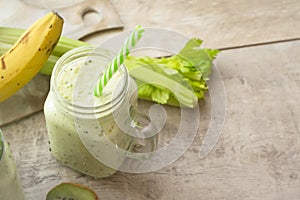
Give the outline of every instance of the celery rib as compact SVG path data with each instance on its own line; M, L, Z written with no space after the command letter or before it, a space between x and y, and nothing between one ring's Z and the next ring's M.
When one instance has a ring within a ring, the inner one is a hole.
M156 86L159 87L159 85L164 87L170 90L174 93L175 97L178 101L186 106L191 107L193 107L195 103L196 99L196 97L193 92L189 89L183 86L177 82L169 78L149 69L141 66L133 69L129 71L130 75L135 78L146 83L148 83Z
M60 57L65 53L77 47L90 45L89 44L82 41L77 40L61 36L56 46L53 50L49 58L43 67L40 72L47 75L51 75L53 67L58 59ZM24 29L8 27L0 27L0 51L1 55L8 51L13 44L19 39L24 32L25 31Z

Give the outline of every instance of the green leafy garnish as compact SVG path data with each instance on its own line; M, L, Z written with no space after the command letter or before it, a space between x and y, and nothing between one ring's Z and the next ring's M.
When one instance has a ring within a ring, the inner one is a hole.
M128 56L125 62L130 74L136 81L138 85L138 94L140 98L151 100L161 104L167 104L179 106L180 104L189 107L194 107L198 99L203 99L205 94L208 89L206 82L209 78L211 71L212 63L219 51L215 49L206 49L201 47L202 40L194 38L189 40L181 51L177 54L170 57L155 58L146 56L142 57Z

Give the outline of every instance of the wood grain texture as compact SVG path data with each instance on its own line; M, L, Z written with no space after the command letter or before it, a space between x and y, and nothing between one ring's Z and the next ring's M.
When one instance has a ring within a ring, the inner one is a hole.
M166 1L154 0L149 1L143 0L138 1L126 0L111 0L125 25L125 30L130 30L134 27L139 24L144 26L165 28L174 30L191 37L198 37L204 40L204 46L214 48L224 48L276 41L287 40L300 37L299 33L300 27L300 5L298 0L264 0L266 1L254 0L250 1L244 0L214 0L210 1L204 0L164 0ZM87 40L97 44L104 38L120 32L122 30L111 32L108 34L103 33L101 38L89 38Z
M42 110L44 103L50 87L50 77L45 75L38 74L27 84L8 99L0 103L0 126L7 124L11 122L16 121L22 118Z
M3 26L16 27L26 29L35 21L43 16L50 11L53 10L59 14L64 20L63 35L72 38L78 39L89 34L114 28L122 28L122 23L117 13L109 0L103 0L99 1L95 0L68 0L64 1L54 0L43 0L39 1L29 0L12 0L10 1L4 0L0 2L0 25ZM90 19L92 15L93 19Z
M29 199L44 199L47 191L56 184L65 181L81 183L94 189L101 199L148 200L174 200L188 199L193 200L280 200L285 199L296 200L300 199L300 103L300 59L299 55L300 47L300 41L223 51L217 59L217 63L220 69L226 89L227 112L225 124L221 137L214 149L205 159L199 160L199 150L207 129L210 118L210 111L211 107L209 98L204 102L200 102L201 115L199 128L197 137L188 150L177 161L162 169L151 173L139 174L132 174L120 172L108 178L96 180L79 174L57 162L50 154L44 117L42 112L15 123L2 127L6 139L10 142L13 153L16 159L23 186ZM174 124L167 124L167 134L174 135L174 126L179 119L178 109L167 107L168 116ZM167 138L162 137L164 142Z

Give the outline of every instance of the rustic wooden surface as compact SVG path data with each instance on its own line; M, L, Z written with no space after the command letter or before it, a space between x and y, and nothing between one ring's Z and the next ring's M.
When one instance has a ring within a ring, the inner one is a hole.
M44 102L47 96L50 84L50 77L45 75L38 74L36 77L15 94L5 101L0 103L0 126L4 125L9 123L20 119L33 113L40 112L43 107Z
M48 141L43 112L40 112L20 121L1 127L12 148L26 194L29 199L44 199L46 192L56 184L66 180L84 184L94 189L101 199L134 199L153 199L230 200L234 199L257 200L278 200L287 199L296 200L300 199L300 89L300 41L295 40L287 42L277 42L272 44L224 50L217 59L217 63L222 75L226 91L226 119L220 140L210 154L205 159L199 159L199 149L207 130L210 117L210 106L209 99L200 103L201 114L199 131L195 140L189 149L177 161L166 167L155 172L143 174L132 174L120 172L108 178L97 180L81 175L55 161L48 150ZM120 1L114 0L113 3L127 28L140 24L169 27L190 34L205 36L206 44L216 47L234 47L261 43L294 39L300 37L299 11L300 5L297 1L266 1L262 4L257 1L217 1L201 4L202 1L179 1L172 3L168 1L163 2L153 1ZM97 42L110 35L108 34L86 39L93 42ZM169 113L178 113L176 109L167 107ZM167 127L173 132L171 122ZM152 15L147 21L146 14ZM220 9L213 11L213 6ZM192 6L185 6L188 2ZM249 32L254 26L255 30ZM202 23L203 18L207 20ZM173 117L174 121L179 120Z
M117 13L109 0L103 0L99 1L95 0L67 0L63 1L57 0L42 0L38 1L32 0L2 0L0 3L1 12L0 13L0 26L6 26L22 28L27 28L35 21L50 11L53 10L59 13L64 19L64 24L63 35L77 39L92 33L99 31L108 30L112 28L122 28L123 26Z
M125 29L131 29L138 24L145 26L168 28L190 36L200 37L204 39L204 46L216 48L223 48L236 47L261 43L294 39L299 39L300 21L300 4L298 0L267 0L263 1L259 0L252 0L251 2L246 0L213 0L209 1L201 0L163 0L165 1L155 0L148 1L142 0L126 0L122 1L118 0L111 0L125 25ZM101 41L102 38L95 38L94 42ZM107 35L111 37L111 32L118 33L118 31L112 31Z

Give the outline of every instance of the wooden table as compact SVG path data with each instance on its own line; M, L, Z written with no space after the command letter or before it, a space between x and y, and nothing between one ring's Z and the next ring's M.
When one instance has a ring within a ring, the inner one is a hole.
M177 161L162 169L151 173L135 174L119 172L108 178L97 180L79 174L57 162L48 151L48 140L43 111L26 118L2 127L5 136L10 143L27 197L34 200L43 199L50 188L64 180L83 184L94 189L102 200L127 199L157 199L230 200L279 200L286 199L295 200L300 199L300 74L300 4L298 0L286 0L248 1L244 0L182 1L149 1L113 0L112 2L125 25L125 30L131 29L137 24L149 26L170 28L190 36L204 38L204 46L223 49L216 61L223 79L226 93L226 118L221 137L211 153L203 159L199 159L199 149L205 136L210 119L210 107L209 98L204 102L200 102L201 117L197 136L191 146ZM120 30L96 34L84 39L94 44L121 31ZM166 107L167 110L175 109Z

